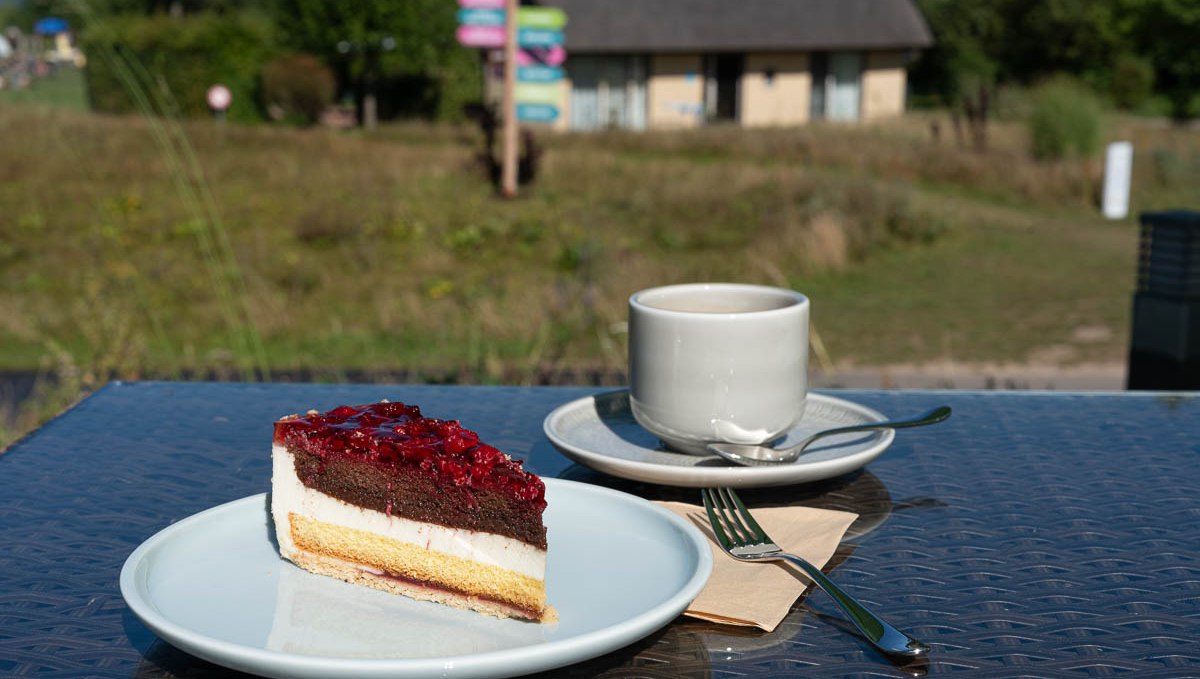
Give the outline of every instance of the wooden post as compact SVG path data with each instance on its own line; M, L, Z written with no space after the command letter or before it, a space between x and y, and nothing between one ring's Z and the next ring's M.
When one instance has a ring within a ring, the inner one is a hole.
M502 134L502 166L501 185L502 195L508 199L517 195L518 123L516 115L515 89L517 65L517 13L519 4L518 0L506 0L506 31L503 93L502 102L503 129Z

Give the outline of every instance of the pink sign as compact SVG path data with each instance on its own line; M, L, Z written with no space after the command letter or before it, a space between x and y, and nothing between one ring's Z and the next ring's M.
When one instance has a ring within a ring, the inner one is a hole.
M460 7L472 9L503 9L506 5L506 0L457 0Z
M232 100L232 95L230 90L223 85L217 84L212 86L207 90L206 95L207 101L211 109L215 111L225 111L230 107Z
M467 47L490 48L499 48L505 46L506 31L504 26L494 26L462 25L457 28L456 37L459 43Z
M557 45L548 47L525 47L518 50L518 65L525 66L539 65L552 66L559 66L563 64L566 58L566 52L563 46Z

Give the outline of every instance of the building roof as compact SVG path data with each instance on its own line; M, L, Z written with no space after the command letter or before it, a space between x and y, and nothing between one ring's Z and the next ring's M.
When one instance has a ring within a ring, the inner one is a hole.
M568 20L565 30L566 49L569 53L610 52L752 51L921 48L933 44L931 30L912 0L542 0L536 4L563 8Z

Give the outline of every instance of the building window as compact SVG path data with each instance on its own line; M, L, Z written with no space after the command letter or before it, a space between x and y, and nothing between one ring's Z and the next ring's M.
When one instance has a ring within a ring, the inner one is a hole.
M646 128L646 60L643 56L625 55L579 55L568 58L567 68L571 83L569 128L573 130L587 131L614 128L641 130Z
M857 52L816 52L810 55L810 71L812 85L810 117L814 120L857 120L860 116L862 70L863 60L862 54Z

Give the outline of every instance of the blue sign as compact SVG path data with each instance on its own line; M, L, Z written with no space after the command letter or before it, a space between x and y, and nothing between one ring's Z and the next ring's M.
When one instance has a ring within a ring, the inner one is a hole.
M564 36L561 30L534 28L518 28L517 37L519 47L549 47L562 45L564 41Z
M529 65L527 66L519 66L517 70L517 78L519 82L542 83L550 83L557 82L563 79L564 75L564 71L561 67L536 65Z
M458 10L457 16L459 25L482 26L503 26L505 23L505 11L501 9L477 8L463 8Z
M538 122L547 123L555 121L559 116L559 111L557 107L549 104L531 103L518 103L516 106L516 115L518 120L525 122Z
M48 36L66 32L70 29L66 20L58 17L46 17L36 21L34 25L34 32L40 35Z

